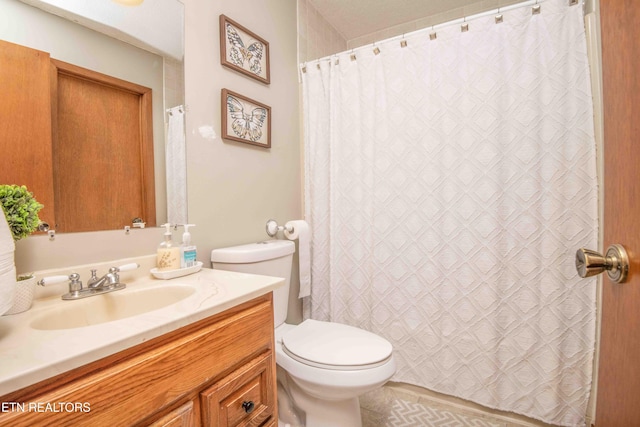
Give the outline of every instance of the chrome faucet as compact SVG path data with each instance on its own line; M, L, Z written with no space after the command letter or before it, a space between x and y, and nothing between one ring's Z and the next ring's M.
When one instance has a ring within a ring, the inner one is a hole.
M87 287L91 289L100 289L106 287L113 286L117 286L119 283L119 277L118 273L120 269L116 267L111 267L108 272L102 278L97 278L96 269L91 269L91 276L87 282Z
M68 276L56 276L46 277L37 282L37 284L43 286L45 285L59 283L69 279L69 292L61 296L63 300L73 300L106 293L118 290L124 289L127 284L120 283L119 272L124 271L132 270L140 267L136 262L118 267L110 267L109 272L100 278L97 277L97 269L91 269L91 276L87 282L87 287L83 289L82 281L80 281L80 277L76 272Z

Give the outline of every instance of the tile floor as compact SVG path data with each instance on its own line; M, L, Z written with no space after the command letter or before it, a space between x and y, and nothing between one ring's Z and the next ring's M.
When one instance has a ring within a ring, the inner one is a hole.
M438 427L442 426L453 427L530 427L549 426L546 424L515 415L499 413L490 413L479 406L426 391L413 392L393 383L360 397L363 427Z

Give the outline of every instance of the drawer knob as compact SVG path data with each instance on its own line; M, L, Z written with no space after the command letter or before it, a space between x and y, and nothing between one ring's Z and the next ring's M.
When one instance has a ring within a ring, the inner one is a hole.
M242 407L247 414L251 413L254 410L255 406L254 402L252 401L245 401L242 403Z

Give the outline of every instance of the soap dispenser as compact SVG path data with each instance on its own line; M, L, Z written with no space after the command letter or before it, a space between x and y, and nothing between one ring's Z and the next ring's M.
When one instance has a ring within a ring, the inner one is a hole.
M172 243L171 223L167 223L162 225L166 230L164 234L164 239L157 248L157 266L158 270L172 270L180 268L180 248Z
M185 230L182 237L183 241L181 247L181 268L187 268L195 266L197 262L196 246L191 244L191 235L189 231L189 227L195 226L195 224L184 224L184 228Z

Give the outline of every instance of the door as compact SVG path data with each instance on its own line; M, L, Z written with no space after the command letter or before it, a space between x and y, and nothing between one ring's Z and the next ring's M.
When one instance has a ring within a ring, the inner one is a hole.
M0 149L2 160L0 167L0 184L9 184L24 185L44 207L39 213L39 218L53 227L55 223L54 212L54 199L52 166L50 161L51 155L51 104L49 88L50 84L50 58L48 53L0 40L0 95L2 99L0 103Z
M146 221L147 226L155 226L156 217L152 125L151 89L57 60L51 60L54 71L51 91L54 99L52 144L53 148L54 193L56 201L56 230L62 232L76 232L121 229L137 217Z
M595 424L599 427L640 426L640 76L640 33L636 28L640 19L640 3L636 0L600 0L601 17L604 107L605 206L604 217L604 248L618 242L627 249L630 260L629 277L624 284L614 284L605 274L603 288L599 372L598 377Z
M26 185L44 207L39 213L39 218L60 232L75 232L119 229L132 223L133 218L142 218L148 226L156 226L154 163L152 121L152 94L151 89L50 58L48 53L0 40L0 149L2 160L0 167L0 184Z

